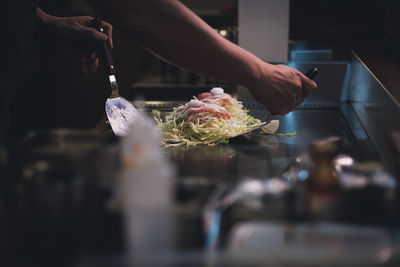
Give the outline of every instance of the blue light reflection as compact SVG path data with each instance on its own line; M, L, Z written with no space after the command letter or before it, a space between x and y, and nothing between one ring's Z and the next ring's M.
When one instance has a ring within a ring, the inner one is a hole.
M307 179L309 175L309 172L306 170L301 170L300 172L299 170L298 176L299 180L303 181Z

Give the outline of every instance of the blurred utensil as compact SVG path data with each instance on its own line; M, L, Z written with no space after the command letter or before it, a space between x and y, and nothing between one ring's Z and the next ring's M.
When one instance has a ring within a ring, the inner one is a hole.
M232 139L249 133L259 128L264 125L265 125L265 122L263 122L250 128L246 130L236 134L234 134L228 137L222 137L213 142L213 143L217 143L223 141L223 140Z
M134 106L134 105L121 96L119 96L115 65L108 45L104 43L101 48L102 55L104 62L105 67L105 71L108 77L111 88L111 95L107 100L105 104L105 108L107 116L113 131L117 136L126 136L129 126L136 120L141 117L140 113L138 111ZM100 20L101 19L97 18L94 20L94 24L97 30L101 32L105 32Z

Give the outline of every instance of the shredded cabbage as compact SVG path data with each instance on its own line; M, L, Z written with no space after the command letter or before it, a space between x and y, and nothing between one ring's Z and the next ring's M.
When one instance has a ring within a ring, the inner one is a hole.
M153 115L157 123L157 125L163 133L163 145L168 146L176 146L183 145L190 146L202 144L212 145L222 143L228 143L228 139L251 131L261 126L263 123L259 120L248 114L248 110L244 109L242 103L239 101L235 101L235 103L227 109L231 119L225 119L213 116L207 113L199 113L197 117L187 122L177 111L179 107L175 107L172 112L162 120L160 111L153 111Z

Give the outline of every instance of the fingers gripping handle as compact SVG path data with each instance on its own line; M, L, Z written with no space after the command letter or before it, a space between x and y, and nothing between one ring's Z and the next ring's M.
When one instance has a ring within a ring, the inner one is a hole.
M104 55L102 55L105 62L105 69L109 76L110 75L115 75L116 73L115 66L111 53L110 49L107 44L107 43L104 42L101 46L101 53ZM96 17L94 20L94 27L100 32L106 33L105 32L105 30L101 23L101 21L100 19Z
M304 75L309 78L312 79L313 79L317 76L319 72L318 68L314 67L313 67L309 69ZM267 122L271 121L272 116L277 114L273 113L270 113L267 118Z

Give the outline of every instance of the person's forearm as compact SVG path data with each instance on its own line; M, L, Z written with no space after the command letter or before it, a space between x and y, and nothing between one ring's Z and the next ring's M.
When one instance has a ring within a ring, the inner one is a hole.
M40 27L50 27L50 25L52 25L55 20L56 17L53 16L48 14L38 7L36 9L36 20L38 23Z
M225 39L196 15L177 0L132 0L128 1L120 0L108 1L90 0L89 2L102 13L115 25L133 36L135 40L148 49L167 60L186 68L205 75L246 86L251 86L255 76L259 75L259 68L260 60L252 54Z
M304 100L304 96L316 90L317 86L314 82L295 69L282 65L271 65L261 60L254 55L225 39L196 15L177 0L86 0L117 27L124 30L145 47L156 54L176 64L196 72L233 83L239 84L249 88L252 95L268 109L274 113L285 114L295 109Z
M50 33L55 33L58 37L58 35L62 35L59 25L58 21L59 17L53 16L47 13L40 8L38 6L36 9L36 19L38 27Z
M36 9L36 17L38 22L41 23L46 23L50 17L51 16L38 7Z

